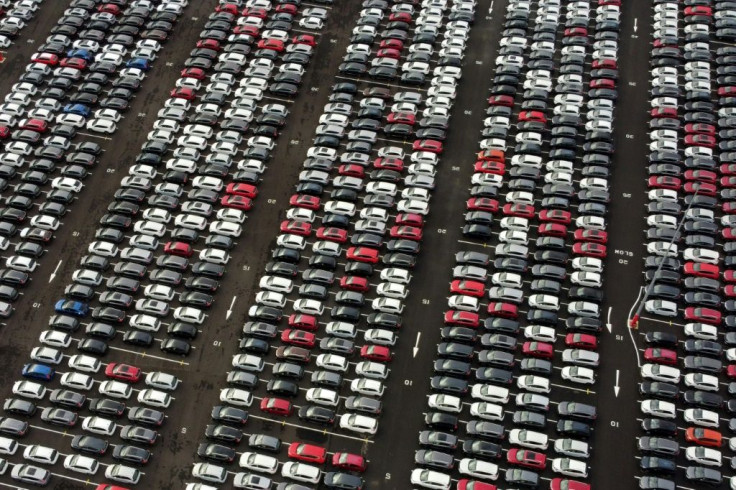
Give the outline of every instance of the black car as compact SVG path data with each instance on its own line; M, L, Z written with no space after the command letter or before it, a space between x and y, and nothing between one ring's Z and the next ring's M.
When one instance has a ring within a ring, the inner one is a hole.
M248 439L248 447L254 449L266 451L273 453L279 453L282 444L280 439L272 436L261 434L252 434Z
M335 421L336 415L334 411L323 407L312 405L304 405L299 409L298 414L299 419L325 425L333 425Z
M214 407L211 412L211 418L215 421L219 422L232 423L243 425L248 421L248 415L246 411L234 407L222 406L219 405Z
M89 411L103 415L109 415L119 417L124 413L126 406L124 403L115 400L107 399L89 399Z
M143 465L148 463L151 455L150 451L135 446L127 445L116 445L111 456L115 459L138 465Z
M150 429L139 426L131 425L127 425L122 427L119 435L123 440L152 445L156 442L158 436L157 432Z
M109 443L105 440L93 436L81 435L77 435L72 439L71 444L72 449L82 452L99 455L104 455L109 447Z

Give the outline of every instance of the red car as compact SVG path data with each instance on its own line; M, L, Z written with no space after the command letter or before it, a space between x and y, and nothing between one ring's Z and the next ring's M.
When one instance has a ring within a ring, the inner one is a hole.
M487 173L498 175L504 175L505 171L505 164L501 162L493 161L487 161L477 160L474 165L474 172Z
M132 365L117 363L111 363L106 366L105 371L106 376L113 379L135 383L140 380L142 373L141 369Z
M538 234L540 235L547 236L566 237L568 231L567 227L561 224L557 223L541 223L538 228Z
M375 249L367 247L350 247L347 251L346 258L349 260L356 260L356 261L374 264L379 261L379 251Z
M617 69L617 63L615 59L609 58L600 58L602 59L593 60L591 67L593 69L607 68L608 69Z
M215 11L218 12L224 12L229 13L235 16L239 15L238 6L234 4L227 3L225 4L220 4L216 6Z
M8 139L11 133L9 127L4 125L0 125L0 139Z
M717 92L719 96L731 96L735 94L736 94L736 86L727 86L723 87L719 87ZM715 130L713 133L707 133L710 134L715 134Z
M508 203L504 205L502 210L504 215L509 216L513 216L525 218L530 219L534 217L535 213L535 208L529 204L515 203Z
M414 125L416 120L416 116L414 114L406 112L393 112L388 115L387 120L388 123L397 124L401 124Z
M296 313L290 315L288 319L288 325L291 327L311 331L316 331L318 327L318 322L316 316L300 313Z
M653 47L657 48L660 47L670 47L677 48L677 44L675 43L670 42L669 39L664 39L658 38L653 41Z
M428 139L424 139L420 140L415 140L412 146L412 151L425 151L437 154L441 154L443 151L443 146L442 142L436 140Z
M121 14L122 12L119 6L111 3L101 4L97 9L97 11L101 13L108 13L117 16Z
M700 146L710 148L714 148L716 144L716 141L714 137L710 135L696 134L689 134L685 136L684 141L685 144L691 146Z
M251 17L256 17L261 19L265 19L268 15L268 11L262 8L258 7L249 7L251 8L246 8L241 12L241 16L246 17L250 16Z
M726 214L732 214L736 213L736 201L731 201L727 202L722 203L722 212Z
M523 344L522 349L523 354L535 357L547 359L551 359L554 355L554 348L552 344L544 342L534 341L528 341Z
M509 107L513 106L514 102L514 98L509 95L493 95L488 98L488 104L492 106L502 106Z
M592 79L589 84L590 89L599 89L603 88L608 89L616 89L616 84L614 80L606 78L599 78L597 79Z
M658 108L653 108L650 112L650 116L653 118L677 118L678 116L677 109L672 107L660 107ZM594 66L596 62L594 60L593 64Z
M457 485L457 490L497 490L496 486L492 484L473 480L463 479L459 479Z
M227 185L225 190L227 194L231 194L236 195L247 197L253 199L258 196L258 192L257 187L249 184L241 183L231 183Z
M713 264L693 262L686 262L684 266L684 273L687 275L710 278L713 279L719 279L720 271L719 267Z
M732 175L736 175L736 164L732 163L724 163L719 166L719 170L721 174L730 176Z
M381 41L379 45L379 49L391 48L400 50L404 48L404 44L401 40L395 39L386 39Z
M497 200L488 198L480 197L474 197L466 200L466 209L473 211L480 210L478 211L498 212L499 204Z
M220 202L222 206L247 211L252 208L252 199L239 195L226 195L221 198Z
M38 63L54 66L58 65L59 61L59 57L57 55L50 53L43 52L41 53L34 53L31 58L31 62Z
M390 237L418 241L422 239L422 229L420 228L409 226L392 226L389 231Z
M316 236L318 239L331 241L339 243L344 243L347 239L348 231L343 229L334 227L321 227L317 229Z
M478 314L473 312L453 310L449 310L444 313L444 323L448 325L453 325L477 328L480 324L480 319Z
M285 48L283 41L275 39L261 39L257 44L258 49L263 49L272 50L278 52L283 52Z
M541 453L524 449L511 448L507 453L507 459L508 463L541 470L545 469L546 465L546 456Z
M412 226L420 228L424 227L424 219L421 215L413 213L400 213L396 215L395 220L396 225L403 225Z
M381 57L396 59L400 59L402 53L398 50L393 48L383 48L385 49L380 49L376 52L376 56L380 58Z
M237 34L241 34L250 36L254 37L258 37L259 33L259 28L255 26L251 25L242 25L233 27L233 33L237 35Z
M591 490L591 486L589 484L574 480L563 478L553 478L550 482L550 490Z
M723 276L724 281L732 283L736 283L736 270L729 269L724 271Z
M689 321L694 321L701 322L717 326L721 324L722 315L718 310L702 307L694 307L692 306L685 309L684 318Z
M452 280L450 291L453 294L462 294L477 297L483 297L485 289L485 287L483 283L477 281L460 279Z
M697 427L690 427L686 429L685 438L688 442L693 442L702 446L717 447L721 447L723 442L722 436L720 432L714 430Z
M476 157L478 160L485 161L491 161L504 162L505 158L505 152L497 149L488 149L477 152Z
M404 168L404 164L403 160L396 158L376 158L373 163L373 167L377 169L382 169L393 170L398 172L402 172Z
M288 344L311 349L316 343L315 335L307 331L295 329L285 329L281 335L281 342Z
M327 452L325 448L314 445L302 443L293 443L289 445L288 452L288 457L290 458L309 463L322 464L326 461Z
M539 213L539 217L540 221L553 222L567 225L571 223L571 213L568 211L556 209L548 210L544 209Z
M276 415L287 416L291 415L293 408L292 404L288 400L277 398L270 397L266 397L261 400L260 409L264 412Z
M318 210L320 206L320 201L319 197L305 194L295 194L290 197L289 205L312 210Z
M606 246L597 243L585 242L576 242L573 246L572 250L574 254L583 256L601 258L605 258L607 254L607 250Z
M205 77L205 71L199 68L191 67L181 70L180 75L183 78L194 78L202 81Z
M388 347L376 345L365 345L361 347L360 354L361 358L381 362L390 362L392 358L391 350Z
M307 222L298 221L294 220L283 220L280 225L280 231L283 233L290 233L302 236L309 236L311 233L312 225Z
M571 28L566 28L563 35L566 37L581 36L586 36L588 35L588 31L586 28L582 27L573 27Z
M650 347L645 350L644 355L645 360L661 364L673 365L677 365L677 353L673 350L661 348L656 348Z
M698 15L710 17L712 16L712 11L711 7L707 6L689 6L685 8L684 13L685 16L689 16Z
M732 364L727 366L726 371L726 375L727 377L732 379L736 378L736 365Z
M316 46L316 41L314 35L304 34L303 34L292 37L292 44L304 44L312 47Z
M675 191L679 190L682 184L681 180L679 178L668 176L651 176L648 180L648 188L657 188L675 190Z
M87 62L83 58L63 58L60 63L60 67L67 67L76 69L81 70L85 69L87 66Z
M293 16L294 14L295 16L298 11L298 9L296 5L292 4L280 4L275 7L275 13L287 13Z
M338 170L338 174L341 175L350 176L359 178L363 178L365 175L365 169L361 165L355 164L344 164L339 166Z
M717 175L715 172L706 170L694 170L690 169L685 172L684 176L686 180L713 183L717 180Z
M334 467L348 471L362 473L366 470L366 462L363 456L344 452L337 452L333 454L331 463Z
M221 46L218 40L212 39L202 39L196 42L196 47L199 48L210 49L214 51L220 51Z
M490 316L514 319L518 318L518 307L515 305L510 303L496 302L490 302L487 308L487 311Z
M183 242L174 241L166 242L164 249L164 253L184 257L190 257L194 254L193 249L190 244Z
M357 276L345 276L341 278L339 285L343 289L361 292L365 292L369 290L369 283L367 279L363 277Z
M565 338L565 344L569 347L579 348L584 349L593 350L597 349L597 339L594 335L578 333L568 333Z
M735 240L736 240L736 229L732 228L723 228L721 234L723 239L728 241Z
M39 119L26 119L28 120L23 120L19 126L19 129L36 131L42 133L46 132L48 128L48 124L46 121Z
M697 182L691 181L684 184L683 189L684 193L692 194L697 193L701 195L710 196L715 196L718 190L716 185L710 183L702 182Z
M703 123L687 123L684 127L686 133L690 134L694 134L715 135L716 129L714 125ZM736 93L736 90L733 91Z
M729 284L724 287L724 295L731 298L736 297L736 285L732 284Z
M170 97L180 98L192 101L195 97L195 92L190 88L180 87L182 88L176 88L170 91Z
M724 187L731 188L736 187L736 176L725 176L720 178L719 182L722 187Z
M396 22L401 22L412 23L412 15L407 12L393 12L389 17L389 22L398 21Z

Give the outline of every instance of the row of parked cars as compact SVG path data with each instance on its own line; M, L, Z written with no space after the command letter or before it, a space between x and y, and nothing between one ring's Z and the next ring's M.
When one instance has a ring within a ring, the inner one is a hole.
M243 400L234 407L216 406L212 414L240 410L241 421L249 416L244 409L257 401L263 418L299 416L300 423L318 430L335 425L340 429L366 436L376 434L392 347L397 342L403 306L419 247L439 149L417 142L411 157L387 129L389 125L413 126L417 118L441 117L432 111L441 111L446 121L450 101L437 101L410 90L393 91L371 83L359 94L358 83L337 82L322 115L288 209L269 262L245 324L239 353L232 358L235 370L228 374L229 388L222 389L220 401ZM330 488L362 488L363 464L336 464L323 474L315 461L292 454L292 448L303 445L291 442L289 456L302 462L279 463L274 454L241 453L238 462L247 472L235 474L235 486L249 488L253 481L272 483L269 477L258 475L280 473L283 478L312 484L321 480ZM358 26L379 26L388 7L387 3L367 0L360 14ZM201 477L207 469L226 478L225 467L209 462L195 465L195 476ZM347 57L357 49L371 51L376 40L363 37L350 44ZM415 13L411 3L395 2L391 13L409 13L402 22L411 22ZM426 2L418 9L416 23L427 16L443 2ZM232 455L237 452L222 447L222 438L206 447ZM272 365L268 360L271 340L280 342ZM344 255L347 259L342 278L337 277L338 259ZM311 350L319 346L321 352L315 359L316 369L310 372ZM360 455L338 452L345 461L364 461ZM308 268L300 267L306 247L311 247ZM454 89L455 78L432 84ZM349 384L350 396L339 396L342 385ZM380 256L386 234L391 238L385 245L390 253ZM260 379L267 366L271 366L272 378ZM266 396L258 396L259 382L266 384ZM393 209L400 211L392 226L388 223ZM371 305L371 314L361 314L361 306ZM301 388L301 381L309 379L312 387ZM368 329L360 325L362 316L367 316ZM358 349L355 344L359 337L366 343ZM356 365L349 360L357 353L360 357ZM411 160L406 177L404 159ZM339 286L338 293L330 293L330 286ZM391 144L375 149L386 139ZM278 329L285 319L289 328ZM387 138L377 137L382 128ZM329 312L330 321L320 321ZM223 457L221 464L235 459ZM370 283L381 276L377 286ZM219 477L208 480L220 483ZM325 336L318 338L323 327Z
M26 25L34 17L41 7L42 0L0 0L0 48L9 48L14 40L19 36L20 32Z
M552 472L551 488L587 488L587 461L596 407L570 400L574 392L564 387L552 389L555 346L558 336L565 339L560 375L563 383L592 385L599 360L596 338L601 328L602 276L607 237L605 232L612 147L613 109L616 98L619 16L618 2L572 2L564 7L552 0L538 5L533 31L529 21L531 9L527 2L512 2L508 7L482 137L474 166L463 234L473 240L497 241L492 274L488 272L492 257L468 250L457 253L444 324L425 421L429 427L420 434L413 483L431 488L449 488L453 469L460 473L459 488L496 488L483 482L500 478L498 458L504 456L510 466L503 475L508 483L536 487L547 464L546 412L556 391L564 392L559 403L554 447L558 457L549 461ZM508 434L511 450L503 450L499 442L506 437L504 422L511 384L516 384L514 427ZM462 458L457 464L452 454L459 444L455 432L465 405L470 405ZM566 303L569 316L565 321L565 334L558 333L558 310ZM532 221L538 216L540 223L536 229L536 253L530 257ZM515 376L517 337L522 331L520 374ZM536 211L538 182L543 183L542 210ZM587 54L594 56L590 71L585 67ZM578 144L582 126L586 130L583 145ZM545 155L541 146L549 140L549 156ZM522 102L517 104L516 94L523 87ZM487 309L488 318L481 319L480 308ZM473 401L463 404L465 394L470 393ZM515 135L510 122L518 116ZM573 286L562 290L567 276ZM529 310L520 312L525 299ZM527 325L520 327L525 312ZM487 333L475 332L482 325ZM560 70L554 81L553 70Z
M682 333L650 332L646 334L645 364L641 367L640 408L645 417L637 447L641 452L640 466L645 475L638 482L642 489L673 489L679 475L696 484L722 485L729 458L732 470L736 462L723 454L726 442L721 430L722 420L734 421L735 404L719 393L723 386L728 386L728 395L736 394L736 385L730 382L732 366L723 366L723 355L730 362L731 334L721 331L736 325L731 296L734 256L731 247L734 227L731 219L734 195L732 187L733 107L733 47L711 45L711 33L720 38L728 31L730 5L726 2L703 1L659 2L654 6L654 48L651 60L651 104L648 194L646 280L654 282L644 307L649 314L683 319ZM677 428L678 410L685 422L684 452ZM736 478L730 478L730 488L736 488ZM732 432L736 427L729 423Z
M102 149L98 143L89 140L71 144L79 130L85 127L86 118L94 114L102 119L109 117L117 121L144 77L149 61L139 56L159 51L162 47L156 40L140 39L126 64L123 57L136 39L128 35L126 43L113 31L118 27L129 27L129 23L142 23L160 15L176 18L176 14L135 4L117 17L105 11L108 7L82 3L71 6L57 24L55 31L32 57L24 73L13 87L0 108L0 135L6 139L1 157L0 172L3 188L13 190L0 213L1 249L9 249L11 237L20 237L0 276L3 286L3 312L7 315L12 311L9 305L19 294L17 289L27 283L29 274L33 272L76 195L83 189L83 181L98 162ZM107 42L92 41L81 36L82 27L110 30ZM102 60L109 55L114 55L116 63ZM116 105L118 110L110 108L109 104ZM106 90L108 97L100 98ZM103 107L94 111L98 104Z
M148 464L151 453L145 446L153 445L157 438L156 428L164 422L164 413L156 409L167 408L174 398L167 392L175 389L180 381L175 376L160 372L146 373L136 366L114 362L103 364L99 358L108 350L107 342L115 335L115 328L107 322L121 321L119 311L109 305L120 306L120 294L108 293L101 307L89 308L88 303L95 294L89 283L95 265L103 269L109 266L109 256L94 252L110 250L97 242L82 262L94 265L84 273L78 271L65 291L67 297L54 305L57 314L49 320L49 329L40 333L38 346L31 351L31 361L22 367L22 379L12 385L13 396L4 403L3 433L17 437L35 437L43 428L29 429L38 411L43 425L60 426L67 430L79 427L83 430L70 441L73 453L63 456L68 450L29 443L23 452L16 445L3 453L8 456L23 453L23 461L12 462L11 478L24 483L47 485L53 471L62 478L69 472L93 476L103 467L106 480L135 485L143 474L136 466ZM5 144L4 164L16 147L21 158L31 153L19 144L34 146L48 133L43 146L34 151L34 157L3 211L7 237L16 234L15 225L21 223L47 179L44 172L51 173L69 150L61 177L51 180L52 189L27 228L20 230L21 242L15 247L16 255L7 259L3 287L7 291L26 284L46 244L50 241L75 193L80 192L87 167L95 166L102 151L100 145L86 140L71 146L77 128L85 125L57 119L55 112L85 118L97 102L91 91L83 88L95 86L98 94L104 85L113 80L113 91L121 89L121 82L127 82L130 90L126 99L120 91L107 99L128 100L143 78L141 68L123 66L122 57L116 64L105 58L86 65L93 53L122 55L135 40L128 28L148 22L165 22L162 16L175 21L186 2L132 2L109 3L74 1L34 58L3 106L3 122L11 141ZM78 340L77 347L81 354L70 355L63 353L76 340L72 336L89 313L100 321L87 324L89 338ZM122 237L122 232L113 225L99 229L95 236L102 241ZM35 108L25 113L13 113L13 103L25 109L35 97ZM156 46L159 50L158 42L141 40L136 52ZM110 453L115 463L101 463L97 458ZM134 396L141 406L127 407L125 401ZM147 388L134 389L131 385L144 378ZM109 444L107 438L118 434L123 443ZM64 471L52 466L63 460ZM93 388L99 393L99 398L90 397ZM64 363L69 371L56 371ZM82 409L89 410L90 415L80 415ZM102 372L104 377L95 380L95 375ZM51 403L48 407L41 406L46 399ZM137 257L131 257L129 265L133 265ZM128 423L119 419L126 414ZM93 42L90 33L100 39Z

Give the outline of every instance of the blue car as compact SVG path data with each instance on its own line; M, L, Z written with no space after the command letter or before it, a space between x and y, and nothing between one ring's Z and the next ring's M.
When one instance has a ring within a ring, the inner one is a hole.
M92 53L85 49L74 49L68 51L66 55L67 58L81 58L90 63L94 58Z
M57 313L61 313L70 315L81 318L86 316L89 312L89 308L87 304L81 302L70 300L65 300L63 299L56 302L54 308Z
M63 113L68 113L75 114L88 118L91 112L90 108L83 104L66 104L62 110Z
M143 71L149 71L151 66L149 60L142 58L133 58L126 63L126 67L131 68L135 68L139 69Z
M48 366L42 364L32 363L28 363L23 366L22 372L22 376L28 378L43 381L50 381L54 378L55 374L55 370Z

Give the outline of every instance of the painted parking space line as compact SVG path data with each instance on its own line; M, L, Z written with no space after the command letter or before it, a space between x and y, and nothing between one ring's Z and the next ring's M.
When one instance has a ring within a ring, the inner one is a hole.
M186 366L189 366L189 363L182 360L177 360L168 358L161 356L152 355L145 352L137 352L132 350L126 349L110 346L109 349L134 354L142 357L146 357L161 360L167 361L169 362Z
M276 424L298 428L324 434L325 435L329 434L329 435L358 441L366 443L372 444L375 442L370 439L351 436L333 432L326 429L321 430L310 427L292 423L284 421L280 421L252 414L248 417L260 420L276 423Z

